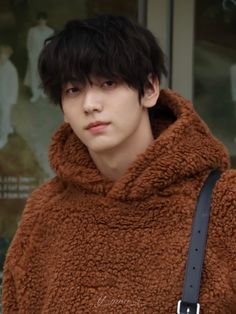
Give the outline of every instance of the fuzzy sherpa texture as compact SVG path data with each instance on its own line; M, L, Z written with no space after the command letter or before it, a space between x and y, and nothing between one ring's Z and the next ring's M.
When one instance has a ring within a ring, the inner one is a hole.
M214 138L205 124L195 112L191 103L170 90L162 90L157 105L157 119L153 126L155 141L134 162L120 179L115 184L104 178L94 165L85 146L81 143L67 124L62 125L53 138L49 154L51 164L57 176L37 189L28 200L21 222L8 253L4 269L3 302L4 314L91 314L95 313L108 314L153 314L176 313L177 302L181 297L184 275L192 222L198 195L205 179L212 169L221 168L223 174L214 189L205 262L200 295L201 314L236 314L236 171L229 169L228 155L222 144Z

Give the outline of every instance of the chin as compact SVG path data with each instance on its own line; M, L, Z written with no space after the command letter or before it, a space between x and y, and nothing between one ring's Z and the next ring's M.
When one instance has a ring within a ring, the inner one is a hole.
M98 154L99 153L103 153L111 151L114 149L115 149L116 145L113 144L115 143L100 143L100 146L99 144L95 145L87 145L87 146L89 150L90 151Z

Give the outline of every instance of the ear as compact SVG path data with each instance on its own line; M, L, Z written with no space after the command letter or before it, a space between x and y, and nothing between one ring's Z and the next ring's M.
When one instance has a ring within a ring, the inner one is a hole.
M154 77L150 74L148 77L149 84L145 87L144 88L144 94L141 99L141 105L146 108L149 108L154 107L159 97L160 92L160 88L159 81L157 78L152 78Z

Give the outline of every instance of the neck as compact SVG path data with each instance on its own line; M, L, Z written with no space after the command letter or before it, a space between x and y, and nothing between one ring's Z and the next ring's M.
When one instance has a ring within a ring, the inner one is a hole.
M153 141L153 136L150 124L149 120L145 130L142 128L136 133L135 138L127 139L127 141L118 147L114 148L109 151L97 154L92 151L89 151L90 155L94 162L96 166L105 177L113 181L115 181L119 179L136 159L138 155L144 153L147 148Z

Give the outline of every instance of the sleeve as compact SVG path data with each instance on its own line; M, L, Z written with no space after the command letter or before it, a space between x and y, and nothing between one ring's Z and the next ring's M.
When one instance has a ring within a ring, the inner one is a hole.
M21 297L25 289L22 275L24 274L24 269L28 266L21 262L27 248L31 234L32 230L35 228L39 213L39 207L35 205L37 204L38 193L33 192L31 196L27 201L25 208L23 212L21 222L15 234L8 250L4 264L3 273L2 296L2 309L4 314L13 314L20 313L23 305Z
M22 219L8 250L5 261L3 270L2 303L3 314L10 314L23 313L22 309L25 305L23 299L27 288L24 279L28 269L28 265L25 261L25 257L26 257L30 248L31 239L34 230L41 226L41 214L44 209L45 201L49 200L53 200L53 197L55 189L53 189L55 179L51 179L50 181L45 183L34 191L28 199L24 210L22 214Z
M2 300L2 305L3 313L6 314L14 314L19 313L15 284L14 279L6 264L5 270L4 268L3 281Z

